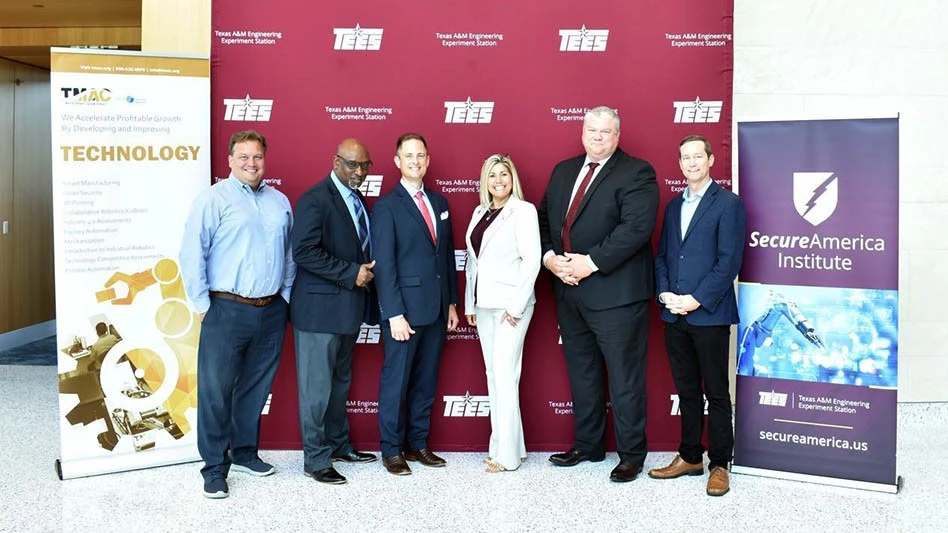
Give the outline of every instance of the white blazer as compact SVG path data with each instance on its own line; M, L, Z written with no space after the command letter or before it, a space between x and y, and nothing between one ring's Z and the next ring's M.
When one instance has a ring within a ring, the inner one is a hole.
M465 236L467 249L465 303L465 315L475 315L475 307L506 310L508 314L518 318L522 316L527 306L535 303L534 285L540 268L541 250L537 212L534 205L511 196L497 217L484 233L479 256L475 255L471 242L471 233L486 211L480 204L474 211ZM475 297L475 283L478 291Z

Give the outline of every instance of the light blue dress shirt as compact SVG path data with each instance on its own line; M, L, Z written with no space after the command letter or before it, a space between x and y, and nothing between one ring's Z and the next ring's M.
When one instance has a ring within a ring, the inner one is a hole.
M692 193L690 187L686 187L683 193L683 202L681 210L681 238L683 240L692 219L696 211L701 199L713 181L710 178L701 189L697 193Z
M292 225L292 211L289 201L283 193L263 183L255 191L232 175L204 191L194 201L185 228L180 253L180 265L186 291L197 313L205 313L210 306L209 291L227 292L249 298L261 298L279 293L288 303L296 269L290 244L290 232Z

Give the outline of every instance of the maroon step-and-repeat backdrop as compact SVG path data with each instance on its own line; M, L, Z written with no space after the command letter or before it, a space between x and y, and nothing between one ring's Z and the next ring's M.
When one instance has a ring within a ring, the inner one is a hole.
M458 269L463 271L463 234L478 199L479 172L484 158L493 153L510 154L518 168L527 200L538 204L555 163L583 152L580 140L583 113L593 106L608 105L618 109L621 119L620 147L656 166L663 205L685 186L677 164L677 141L691 133L704 134L715 146L714 178L730 187L733 0L634 0L610 3L598 9L574 0L467 1L451 0L401 3L378 0L331 2L229 0L214 3L212 27L212 169L216 180L227 176L227 141L232 132L252 128L268 136L267 177L294 202L307 189L328 174L339 140L354 136L367 144L375 164L364 187L370 204L397 184L400 176L392 160L397 136L411 130L427 137L431 160L425 184L447 196L451 206ZM573 442L571 399L548 274L544 270L537 281L537 307L526 342L521 383L521 402L527 446L531 450L567 449ZM476 329L463 325L450 336L443 356L430 440L432 448L446 451L485 450L489 432L486 380ZM383 357L379 328L362 327L355 358L349 405L352 440L358 448L378 449L377 408L378 380ZM679 438L677 407L656 311L649 341L647 430L652 450L675 449ZM262 446L273 448L300 448L292 336L288 334L286 348L263 422ZM464 275L458 272L461 295Z

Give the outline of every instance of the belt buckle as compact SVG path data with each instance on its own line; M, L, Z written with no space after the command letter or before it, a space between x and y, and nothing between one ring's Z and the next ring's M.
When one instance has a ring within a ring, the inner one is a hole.
M271 299L271 297L264 297L260 298L254 299L253 304L256 307L263 307L269 304Z

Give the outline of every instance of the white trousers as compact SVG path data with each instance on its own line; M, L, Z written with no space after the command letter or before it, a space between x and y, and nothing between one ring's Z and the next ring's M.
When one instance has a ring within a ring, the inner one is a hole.
M528 327L534 311L534 305L529 305L515 327L501 320L504 310L475 307L477 327L485 364L490 407L491 433L489 444L489 456L508 470L515 470L520 466L522 457L526 457L519 398L519 389L524 341Z

